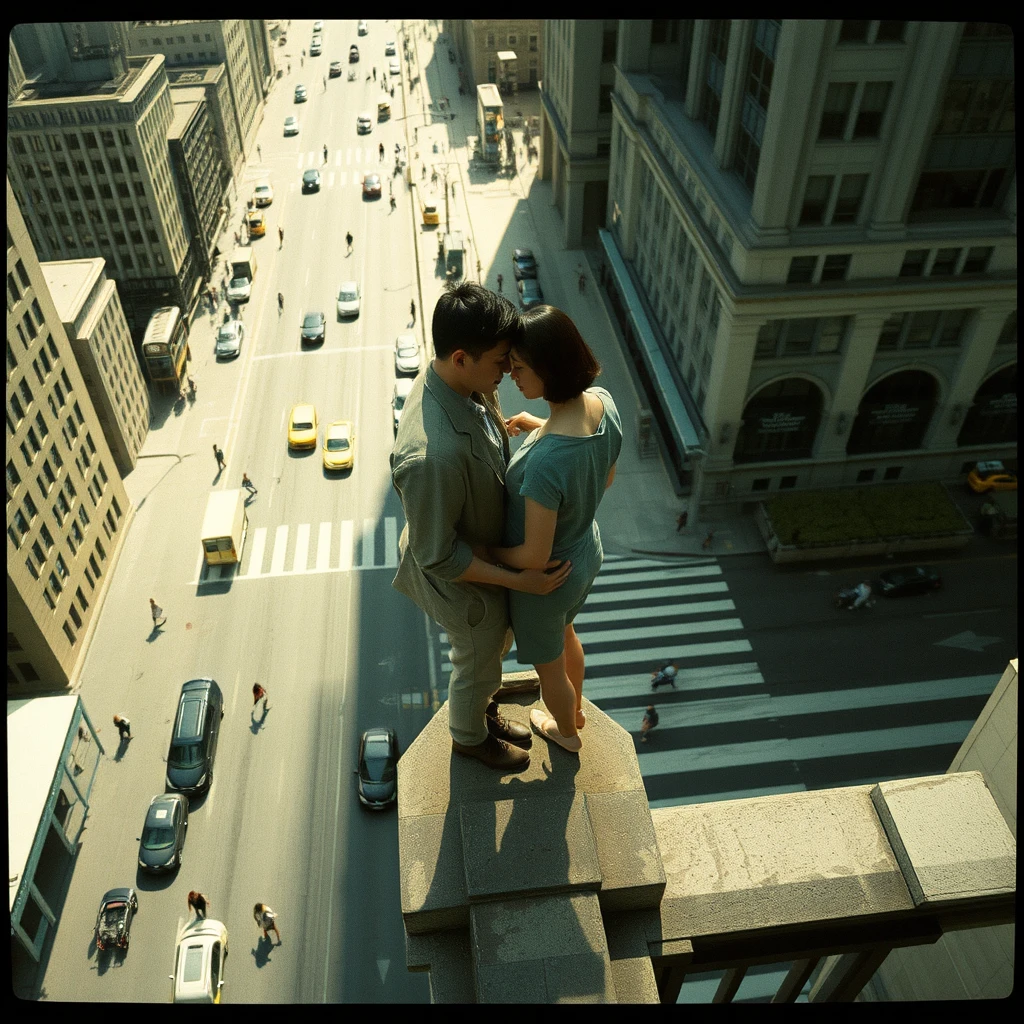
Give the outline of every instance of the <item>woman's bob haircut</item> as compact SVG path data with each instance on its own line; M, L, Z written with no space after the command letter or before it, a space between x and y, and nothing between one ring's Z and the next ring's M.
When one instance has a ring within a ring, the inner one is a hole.
M542 380L544 387L543 399L555 403L563 403L576 398L591 385L601 371L600 364L568 315L551 305L539 305L522 314L522 330L512 343L515 356L527 364Z

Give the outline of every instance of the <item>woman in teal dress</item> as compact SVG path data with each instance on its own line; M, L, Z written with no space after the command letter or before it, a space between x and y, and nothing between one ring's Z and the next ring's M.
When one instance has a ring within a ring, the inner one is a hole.
M542 696L550 716L538 709L531 710L531 724L538 733L574 753L582 747L579 732L586 722L581 709L585 653L571 623L584 604L604 558L595 513L606 488L612 484L622 439L621 421L609 392L591 386L601 367L567 314L544 304L523 314L523 330L511 349L511 377L527 399L545 398L551 413L545 421L524 411L506 421L513 437L525 429L531 431L509 463L505 481L507 500L503 547L490 549L494 561L515 568L544 568L552 558L572 563L566 583L548 595L538 596L509 591L510 617L520 664L534 664L540 680Z

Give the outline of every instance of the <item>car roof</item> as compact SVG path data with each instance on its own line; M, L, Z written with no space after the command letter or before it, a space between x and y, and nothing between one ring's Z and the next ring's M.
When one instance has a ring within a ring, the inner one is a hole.
M310 403L299 403L294 406L292 412L292 419L294 420L299 415L308 411L311 413L314 411L314 406Z
M513 250L514 259L523 257L530 258L534 258L534 255L531 249L525 248L517 248Z
M345 420L339 420L329 424L327 428L327 435L342 436L346 436L350 434L352 429L351 421Z
M101 899L101 903L105 903L115 901L125 901L129 900L134 891L131 887L119 887L107 891Z
M323 312L315 311L311 311L304 314L303 321L303 326L307 326L307 321L310 321L315 324L325 320L325 315Z
M400 333L396 339L396 344L402 342L403 340L413 344L417 344L416 336L412 333Z
M383 739L387 739L392 735L393 731L390 727L376 727L366 730L363 735L363 739L367 741Z

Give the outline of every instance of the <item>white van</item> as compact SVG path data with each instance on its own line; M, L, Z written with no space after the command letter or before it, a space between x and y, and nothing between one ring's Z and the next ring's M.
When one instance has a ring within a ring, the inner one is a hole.
M240 562L248 527L244 493L242 489L236 489L210 493L202 529L201 540L206 564L211 565Z
M172 1003L220 1003L228 949L228 933L225 925L220 921L198 917L191 920L180 933L176 950L174 974L170 976L172 983Z

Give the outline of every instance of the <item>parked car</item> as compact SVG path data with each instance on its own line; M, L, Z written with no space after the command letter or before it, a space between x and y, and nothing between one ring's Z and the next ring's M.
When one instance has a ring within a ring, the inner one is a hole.
M368 28L366 20L359 20L357 28L358 35L362 36L368 34Z
M245 326L240 320L230 320L220 326L215 345L215 355L217 359L227 359L237 357L240 353L241 344L245 336Z
M164 793L152 798L145 818L142 835L140 839L139 866L142 870L155 873L173 870L180 866L188 822L188 799L182 793Z
M247 224L250 238L263 237L266 232L266 224L265 215L263 211L259 209L253 209L248 211L247 216Z
M314 36L320 35L322 33L324 24L322 20L315 20L313 24L313 29L312 29Z
M324 470L331 470L353 469L354 464L354 455L355 435L351 421L345 420L331 422L325 429L322 452Z
M325 338L326 317L322 311L313 311L305 313L300 329L300 340L302 345L311 344L320 344L324 342Z
M389 40L385 42L385 56L394 56L396 53L396 45L393 40Z
M337 300L337 314L339 318L358 316L360 311L360 290L357 281L347 281L340 284Z
M942 577L934 568L923 566L911 566L889 570L881 574L878 581L878 590L883 596L893 597L925 593L939 589L942 584Z
M388 74L392 77L400 77L400 64L397 57L393 57L389 60L388 67Z
M228 932L225 925L218 920L195 917L180 931L175 956L174 974L170 976L172 983L172 1001L176 1003L220 1003L228 950Z
M265 207L272 204L274 197L274 192L272 186L269 182L264 181L256 185L252 194L252 201L256 207Z
M213 770L221 720L224 714L222 694L218 685L212 678L196 678L183 684L179 697L166 764L166 786L168 790L194 794L208 789L213 780Z
M317 56L321 55L322 49L322 38L319 36L314 36L312 39L309 50L310 56Z
M105 893L100 902L94 933L94 940L99 951L115 948L127 950L129 946L131 925L138 908L137 896L134 889L130 887L114 888Z
M307 171L302 171L302 192L320 192L320 172L314 167Z
M289 115L284 120L284 136L291 136L299 134L299 127L297 119L295 116Z
M373 809L383 809L394 803L397 797L397 776L398 746L395 732L392 728L380 727L365 731L361 737L356 773L358 777L357 789L359 801L363 806Z
M381 176L375 172L364 175L362 185L362 194L364 198L380 198L382 193Z
M356 124L358 134L366 134L372 131L373 122L369 113L364 112L357 115Z
M513 250L513 257L512 257L514 276L516 280L527 279L536 279L538 275L537 261L532 250L525 248L518 248Z
M353 43L350 47L348 59L350 64L358 62L360 58L358 46Z
M405 404L413 385L413 379L405 377L397 379L395 383L392 402L393 414L393 421L394 429L396 433Z
M227 297L230 301L241 302L248 302L251 296L251 281L248 277L242 276L241 277L233 278L229 283L227 291Z
M517 288L519 296L519 301L521 308L525 310L544 303L544 296L538 281L534 278L525 278L517 281Z
M295 86L294 93L294 103L306 102L308 97L307 94L307 90L305 86L301 84Z
M341 61L336 60L330 62L329 69L329 77L340 77L343 70L343 66Z
M294 406L290 414L288 424L288 448L298 450L315 448L317 443L318 429L318 419L315 407L308 403L301 403Z
M400 376L407 375L415 376L420 370L420 351L415 335L408 333L397 336L395 352L395 373Z
M998 491L1017 490L1017 477L1016 473L1008 471L1002 461L994 461L978 462L968 476L968 484L975 493L986 493L994 490Z

